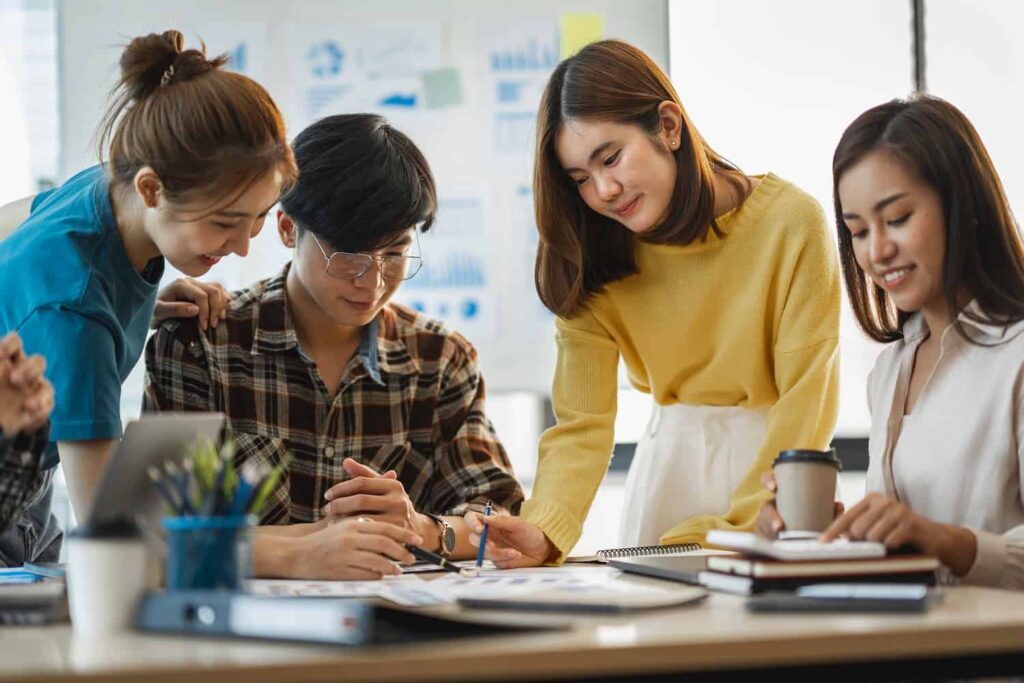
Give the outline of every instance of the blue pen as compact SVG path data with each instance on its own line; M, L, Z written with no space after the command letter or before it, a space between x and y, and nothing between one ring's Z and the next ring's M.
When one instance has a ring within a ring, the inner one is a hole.
M228 460L222 459L220 468L216 476L214 486L206 495L206 499L203 503L201 509L202 516L212 516L219 513L223 498L224 483L229 465Z
M484 527L480 537L480 541L476 561L476 566L479 570L482 566L485 554L489 525L484 522ZM484 518L490 516L492 509L492 505L489 500L484 507Z
M183 463L184 469L178 466L173 462L169 461L165 463L164 468L171 483L177 490L181 498L181 515L195 515L196 512L190 500L189 492L190 460Z
M158 468L151 465L148 469L148 475L158 492L168 505L175 516L181 516L183 513L181 504L172 489L167 486L162 477Z
M264 476L265 467L261 467L252 462L246 462L242 467L241 473L229 511L229 515L245 514L249 505L256 493L260 481Z

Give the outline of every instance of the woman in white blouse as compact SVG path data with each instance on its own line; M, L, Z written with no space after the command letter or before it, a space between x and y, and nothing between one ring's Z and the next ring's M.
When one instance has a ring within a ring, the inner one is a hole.
M839 536L883 542L891 549L908 544L939 559L952 573L969 583L1024 588L1024 244L992 162L973 125L959 110L941 99L921 96L909 101L893 101L865 112L844 132L833 159L834 195L841 260L851 306L861 328L873 339L889 343L878 358L867 383L872 420L866 498L837 517L821 538L827 541ZM773 536L783 525L773 506L764 507L758 530Z

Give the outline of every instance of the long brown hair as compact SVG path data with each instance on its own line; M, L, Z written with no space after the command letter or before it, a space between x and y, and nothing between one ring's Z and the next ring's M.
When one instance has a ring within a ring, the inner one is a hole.
M861 329L876 341L887 342L903 339L902 326L911 313L898 310L890 296L863 271L856 262L850 232L846 229L838 186L844 174L873 150L885 149L895 154L936 191L942 202L946 234L942 288L958 333L970 340L957 317L963 312L959 294L966 290L977 301L982 314L966 313L977 322L1001 325L1024 319L1024 243L997 173L985 147L970 120L953 105L937 97L919 95L909 100L894 100L865 111L844 132L833 157L833 189L840 258L851 306Z
M125 48L120 59L121 74L98 132L97 142L100 159L108 158L108 171L114 188L130 188L137 171L148 165L160 178L163 193L171 204L182 204L197 199L210 199L212 205L230 192L239 191L271 170L281 170L286 189L298 175L281 113L264 88L246 76L221 69L229 59L224 54L208 60L204 49L184 49L184 37L179 31L173 30L134 38Z
M638 238L651 243L689 244L704 239L710 231L722 236L714 220L715 193L712 178L722 172L740 189L745 183L737 168L715 152L700 135L687 116L678 95L665 72L644 52L620 40L606 40L592 43L559 64L547 83L538 114L533 184L539 239L534 278L541 301L555 314L568 319L582 311L590 299L608 284L638 272L633 247L634 234L615 220L599 214L587 207L569 176L564 171L555 152L556 137L566 120L607 121L637 125L654 137L661 129L659 105L669 100L682 110L682 133L679 149L674 152L678 171L670 213L666 221Z

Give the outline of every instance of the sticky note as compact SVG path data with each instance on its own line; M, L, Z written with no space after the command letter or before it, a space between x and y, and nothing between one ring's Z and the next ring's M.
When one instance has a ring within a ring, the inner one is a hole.
M561 19L561 58L564 59L569 57L586 45L602 38L604 31L604 16L600 14L573 14L564 14Z
M427 109L436 109L461 105L463 100L461 78L457 68L444 68L425 72L422 77L424 89L424 100Z

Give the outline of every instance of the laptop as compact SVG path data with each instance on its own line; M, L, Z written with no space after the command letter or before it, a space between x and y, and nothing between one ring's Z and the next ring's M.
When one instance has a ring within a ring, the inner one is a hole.
M180 464L189 448L200 439L218 440L225 425L225 416L220 413L151 413L128 423L121 441L105 468L91 505L83 521L84 526L100 527L128 520L134 520L152 528L161 514L161 502L148 475L148 468L172 461Z
M188 449L199 438L219 439L226 419L219 413L163 413L145 415L127 425L123 438L105 468L90 508L84 518L84 525L100 527L132 519L153 529L161 512L159 501L146 471L150 465L158 466L169 460L180 463ZM0 625L36 625L68 621L67 599L64 580L55 573L46 573L47 578L18 585L0 585Z

